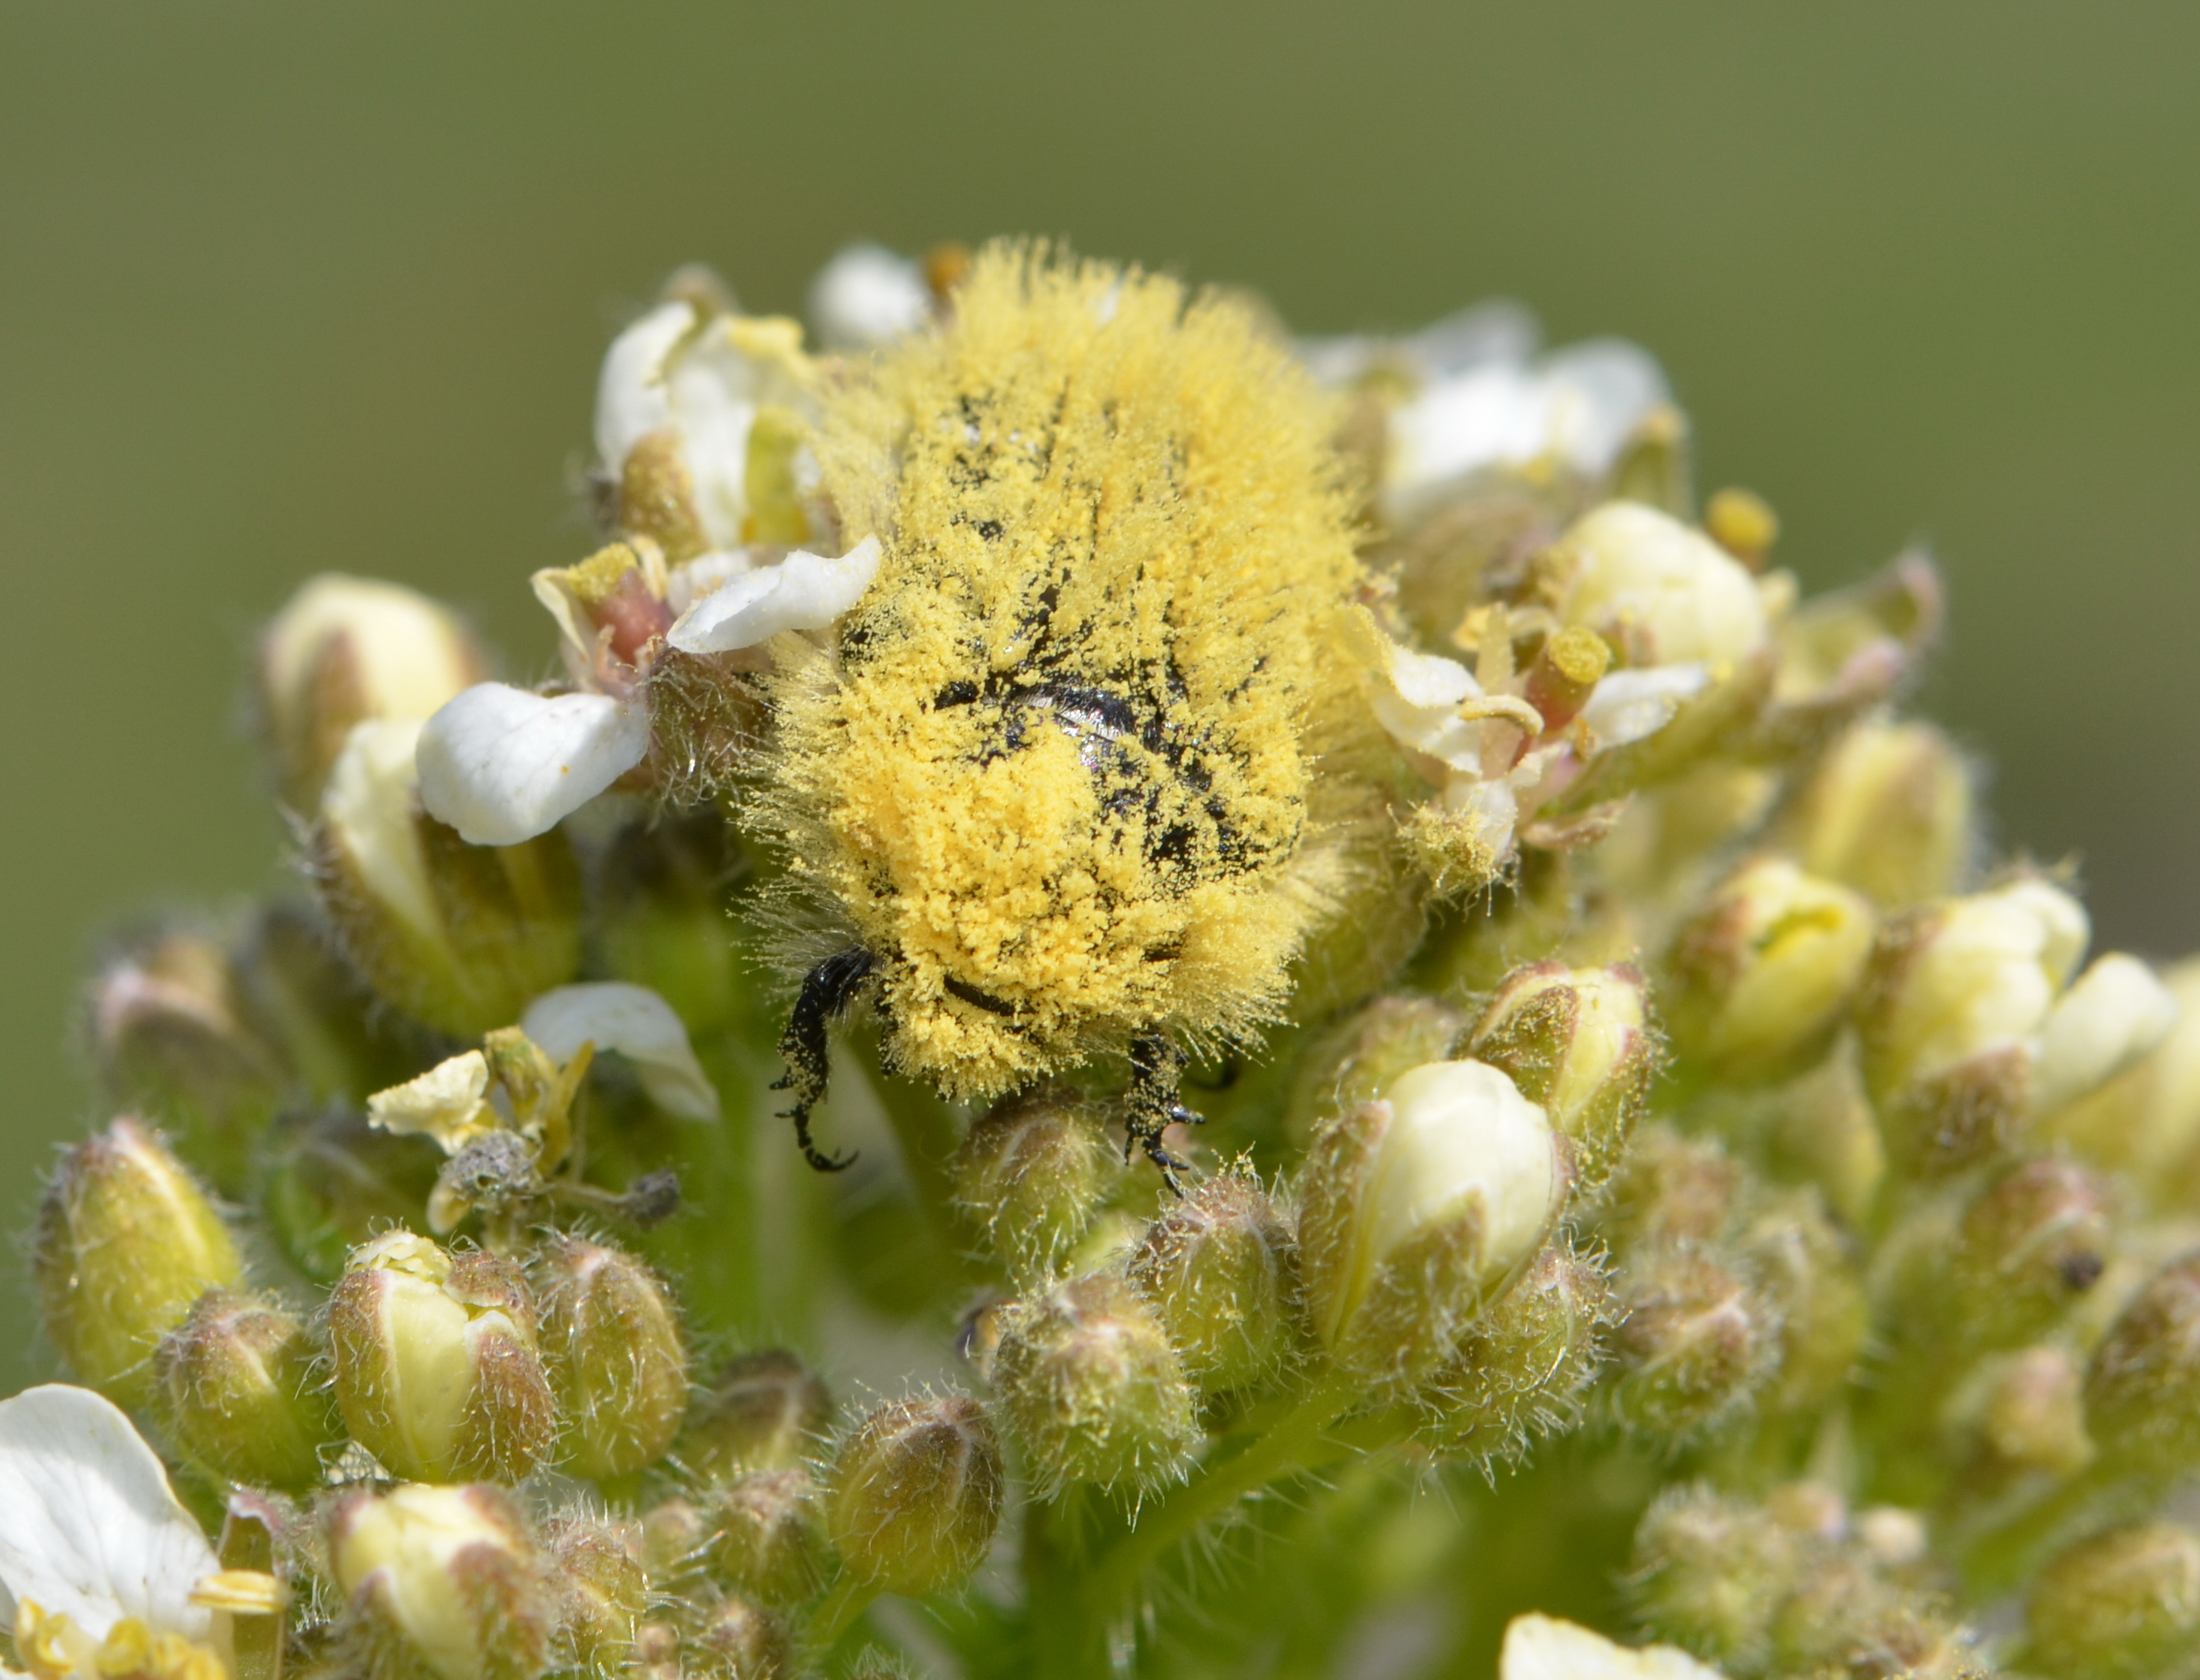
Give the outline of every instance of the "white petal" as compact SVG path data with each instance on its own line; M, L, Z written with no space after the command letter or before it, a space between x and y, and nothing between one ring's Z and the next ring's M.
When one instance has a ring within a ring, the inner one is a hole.
M667 1002L653 990L621 981L565 986L540 996L528 1008L520 1024L526 1036L560 1063L570 1059L585 1043L626 1056L637 1064L645 1090L658 1106L683 1118L710 1121L720 1116L719 1098L693 1053L684 1026Z
M1600 750L1623 746L1651 735L1670 722L1682 703L1705 690L1711 680L1708 668L1701 664L1686 663L1612 672L1600 680L1580 714Z
M649 737L647 717L641 706L594 693L541 697L503 684L486 683L467 689L437 712L421 730L417 755L422 803L430 815L454 828L471 844L508 846L542 834L606 789L646 756Z
M755 647L785 631L823 629L857 603L875 577L881 554L875 536L867 538L846 554L834 559L799 550L778 564L738 576L692 606L669 630L666 640L673 647L690 653L716 653Z
M1660 1646L1635 1649L1620 1646L1577 1624L1533 1613L1515 1618L1507 1626L1500 1660L1499 1680L1723 1680L1720 1672L1671 1648Z
M695 323L691 305L676 301L652 310L618 336L606 354L600 379L594 429L598 453L605 465L616 473L640 438L671 423L671 399L664 378L667 359Z
M425 1133L453 1154L475 1138L497 1128L497 1121L486 1103L489 1076L486 1057L478 1049L448 1058L405 1084L372 1094L366 1101L370 1124L396 1135Z
M809 296L809 313L822 342L834 348L869 349L922 327L931 317L931 295L917 264L875 243L851 244L830 260L816 277Z
M88 1389L52 1384L33 1388L0 1403L0 1581L10 1625L17 1603L29 1599L50 1613L68 1614L90 1637L100 1640L123 1617L138 1618L150 1628L203 1641L211 1626L208 1612L189 1602L192 1586L220 1566L202 1532L171 1490L164 1468L120 1410Z
M2049 1113L2099 1087L2155 1050L2176 1026L2180 1009L2175 998L2147 964L2125 953L2109 953L2096 960L2055 1004L2041 1033L2036 1070L2035 1106L2039 1113Z
M692 606L735 577L757 569L755 561L744 547L706 553L671 569L666 594L667 602L676 615L683 613Z

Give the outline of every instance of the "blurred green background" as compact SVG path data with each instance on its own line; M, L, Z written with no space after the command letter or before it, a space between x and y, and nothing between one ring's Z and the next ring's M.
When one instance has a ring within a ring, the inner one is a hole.
M80 969L102 922L132 908L249 893L278 875L285 848L241 726L240 676L255 625L306 572L333 568L400 577L473 611L522 673L547 669L551 629L524 588L531 567L577 558L587 533L571 491L606 337L680 260L715 263L752 309L794 310L816 265L853 236L901 247L1022 230L1265 290L1302 330L1410 325L1491 293L1529 300L1558 337L1625 333L1661 354L1699 425L1705 483L1748 483L1786 518L1782 556L1815 588L1855 577L1915 536L1932 541L1954 582L1955 630L1927 700L1996 766L2001 843L2080 859L2103 938L2165 956L2199 945L2200 668L2189 653L2200 594L2200 9L2168 4L1302 4L960 5L42 3L0 7L0 563L6 573L0 822L0 1145L16 1163L0 1213L20 1226L48 1144L99 1117L71 1036ZM42 1366L14 1290L0 1297L0 1390Z

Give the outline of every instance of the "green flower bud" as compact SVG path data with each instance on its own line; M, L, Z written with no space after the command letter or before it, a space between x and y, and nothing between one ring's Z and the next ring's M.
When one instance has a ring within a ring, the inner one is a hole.
M243 1267L232 1237L202 1190L151 1129L126 1116L65 1155L41 1203L32 1260L48 1335L78 1378L126 1406L143 1406L154 1392L150 1359L160 1337L183 1320L205 1290L239 1286Z
M2104 1457L2122 1469L2164 1478L2183 1473L2200 1463L2200 1254L2191 1254L2162 1269L2129 1302L2094 1352L2085 1384L2085 1412L2090 1431Z
M1578 1182L1583 1191L1594 1191L1606 1181L1642 1113L1658 1059L1654 1038L1647 1022L1643 980L1630 965L1575 970L1552 961L1516 969L1503 983L1466 1039L1470 1055L1507 1074L1524 1096L1543 1107L1552 1123L1572 1141Z
M642 1558L652 1582L660 1582L684 1574L698 1563L715 1532L702 1507L689 1499L673 1496L652 1507L641 1518Z
M282 1307L219 1288L203 1293L184 1320L162 1338L155 1352L155 1367L163 1413L181 1446L219 1476L231 1481L298 1494L319 1484L323 1479L322 1449L341 1437L334 1412L316 1367L319 1349L297 1318Z
M412 589L386 582L325 573L304 584L269 624L260 641L257 696L283 799L295 811L312 811L353 726L369 720L425 720L465 688L487 677L487 659L453 612Z
M1130 1262L1129 1277L1155 1310L1190 1376L1208 1393L1250 1386L1273 1374L1294 1349L1300 1315L1296 1238L1252 1172L1232 1169L1208 1179L1151 1225Z
M682 1665L682 1672L711 1677L712 1680L780 1680L794 1671L793 1644L786 1625L771 1612L739 1599L728 1599L709 1607L701 1624L687 1642L688 1664Z
M1977 1420L1980 1439L1996 1468L2006 1472L2041 1472L2059 1476L2075 1472L2092 1459L2094 1449L2086 1431L2082 1398L2084 1374L2077 1361L2063 1347L2042 1344L1993 1362Z
M1676 1442L1713 1432L1742 1410L1776 1372L1780 1349L1780 1318L1740 1264L1718 1249L1689 1243L1630 1253L1619 1276L1619 1326L1612 1339L1620 1369L1612 1393L1615 1411L1636 1432L1651 1439Z
M1182 1474L1187 1452L1197 1438L1193 1388L1158 1316L1127 1281L1104 1272L1076 1279L1004 1309L992 1377L1006 1418L1030 1460L1033 1477L1048 1498L1077 1482L1144 1488Z
M519 1268L498 1256L476 1251L454 1256L427 1239L400 1229L357 1250L331 1297L329 1322L336 1399L351 1435L396 1476L430 1482L482 1476L514 1483L535 1469L550 1444L558 1421L551 1385L538 1350L535 1308Z
M634 1257L611 1247L557 1235L547 1242L538 1261L542 1343L553 1389L568 1429L562 1443L567 1465L576 1474L598 1478L629 1474L656 1461L669 1449L681 1425L688 1401L688 1358L674 1302L661 1279Z
M1783 1602L1801 1582L1807 1554L1798 1534L1761 1507L1723 1496L1700 1484L1667 1488L1650 1507L1637 1529L1629 1589L1636 1613L1653 1635L1736 1672L1761 1672L1771 1651L1774 1623Z
M832 1421L832 1399L818 1378L791 1350L774 1349L734 1358L697 1402L679 1443L677 1456L689 1469L707 1480L729 1480L748 1471L793 1467L811 1455Z
M1548 575L1563 623L1593 629L1625 652L1630 664L1647 665L1687 662L1739 663L1762 651L1769 639L1768 618L1758 585L1748 571L1700 533L1666 513L1627 500L1615 500L1595 508L1571 527L1540 565Z
M1952 890L1974 851L1974 788L1969 768L1945 735L1928 723L1868 721L1853 726L1834 743L1793 804L1781 828L1781 840L1810 874L1859 891L1883 910L1895 910L1941 898Z
M1713 1139L1688 1136L1662 1122L1643 1129L1623 1162L1605 1206L1599 1210L1598 1227L1617 1251L1624 1254L1638 1247L1688 1241L1706 1242L1717 1238L1729 1226L1741 1185L1741 1168Z
M1807 875L1783 858L1761 858L1747 862L1720 884L1677 938L1670 962L1676 986L1668 1003L1677 1051L1721 1076L1761 1078L1793 1070L1824 1049L1862 980L1873 945L1875 918L1869 902L1850 889Z
M340 1110L288 1118L277 1127L264 1206L289 1257L313 1280L329 1285L340 1277L350 1251L382 1230L418 1217L433 1191L444 1156L426 1136L396 1136L374 1127L356 1113Z
M92 1040L104 1083L118 1102L149 1109L178 1125L226 1187L241 1185L247 1153L281 1098L285 1079L277 1054L244 1022L227 954L218 942L203 934L178 928L145 940L103 967L92 986L90 1011Z
M815 1487L806 1470L752 1471L718 1490L711 1501L710 1516L717 1526L711 1557L717 1575L739 1592L764 1605L791 1606L813 1596L824 1582L824 1545Z
M1052 1273L1088 1229L1098 1203L1114 1175L1114 1156L1097 1116L1066 1092L1044 1088L998 1103L972 1126L956 1158L953 1169L957 1203L985 1234L986 1245L1020 1279L1037 1279Z
M1381 1099L1357 1106L1322 1129L1312 1144L1303 1178L1299 1230L1302 1273L1314 1328L1325 1345L1355 1367L1410 1379L1425 1373L1450 1350L1458 1334L1540 1249L1564 1197L1566 1179L1550 1121L1503 1074L1478 1062L1425 1063L1392 1080Z
M332 1502L327 1522L328 1557L335 1581L348 1606L350 1623L374 1673L409 1680L535 1680L549 1665L557 1607L538 1552L512 1496L494 1487L407 1485L382 1493L353 1492Z
M1499 1460L1518 1461L1534 1439L1568 1431L1581 1417L1583 1398L1602 1366L1604 1338L1614 1317L1611 1290L1598 1261L1560 1240L1547 1246L1509 1290L1462 1335L1457 1351L1425 1382L1417 1399L1426 1414L1414 1437L1436 1458L1489 1466Z
M1842 1388L1862 1354L1870 1326L1869 1305L1851 1244L1828 1216L1816 1191L1805 1190L1773 1197L1741 1236L1762 1298L1778 1322L1778 1377L1765 1396L1768 1409L1797 1417L1813 1416Z
M824 1513L829 1535L845 1565L857 1578L890 1592L917 1597L957 1584L984 1560L999 1519L1006 1490L1006 1473L993 1425L977 1400L951 1395L897 1402L870 1414L839 1450L828 1484Z
M641 1536L635 1525L569 1515L551 1522L545 1536L549 1582L559 1602L562 1650L558 1665L604 1677L621 1673L634 1650L637 1630L649 1604L649 1584L641 1558Z
M1466 1029L1468 1020L1460 1010L1436 999L1411 993L1377 998L1328 1032L1306 1057L1292 1096L1289 1129L1295 1139L1309 1137L1319 1122L1376 1098L1390 1083L1411 1068L1447 1058Z
M335 935L312 906L277 902L259 910L230 958L237 1004L260 1039L272 1049L302 1095L322 1103L355 1105L372 1092L403 1081L432 1057L418 1029L383 1008L336 948Z
M582 957L578 875L568 843L556 831L512 847L472 847L420 810L413 754L417 723L366 723L354 729L331 775L313 840L315 878L324 906L354 962L383 997L412 1017L454 1037L473 1038L517 1020L530 999L574 978Z
M2031 1160L2008 1169L1982 1189L1964 1213L1948 1254L1932 1257L1918 1287L1935 1297L1933 1337L1944 1346L1951 1339L1972 1348L2005 1349L2034 1339L2048 1332L2103 1274L2113 1237L2107 1190L2092 1174L2073 1162L2052 1157Z
M2185 1672L2200 1654L2200 1535L2180 1524L2154 1522L2115 1529L2078 1542L2045 1565L2033 1583L2026 1611L2029 1641L2023 1665L2056 1680L2129 1680Z

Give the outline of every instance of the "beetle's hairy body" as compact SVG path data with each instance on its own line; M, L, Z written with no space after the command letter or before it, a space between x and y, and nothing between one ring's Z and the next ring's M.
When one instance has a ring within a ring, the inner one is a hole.
M986 1097L1150 1033L1199 1045L1238 1039L1276 1010L1289 961L1322 906L1310 853L1314 735L1350 693L1325 648L1330 619L1359 578L1325 406L1295 366L1232 305L1185 301L1173 283L1009 249L986 253L958 296L954 325L898 348L836 402L819 447L849 542L876 534L885 554L871 592L842 625L837 652L792 674L781 694L771 813L805 882L827 894L876 966L891 1062L959 1097Z

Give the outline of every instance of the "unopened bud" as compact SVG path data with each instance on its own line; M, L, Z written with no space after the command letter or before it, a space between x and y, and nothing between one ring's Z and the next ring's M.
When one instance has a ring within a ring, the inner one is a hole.
M1644 1129L1624 1159L1606 1203L1599 1212L1598 1228L1622 1255L1637 1247L1688 1241L1711 1241L1727 1229L1742 1183L1740 1166L1713 1139L1686 1135L1661 1122Z
M1006 1475L998 1437L982 1405L967 1396L951 1395L898 1402L874 1412L841 1447L828 1480L825 1512L828 1533L844 1563L858 1578L889 1592L917 1597L957 1584L984 1560L999 1519L1006 1492Z
M471 846L420 810L414 756L418 723L369 723L355 727L331 771L314 834L315 876L324 906L354 962L381 995L405 1013L442 1033L470 1039L518 1020L530 1000L573 979L582 958L578 876L569 844L556 830L512 847Z
M1776 512L1763 498L1745 489L1729 486L1713 494L1705 506L1705 529L1721 547L1754 571L1761 571L1781 529Z
M351 1250L392 1226L417 1217L434 1189L443 1157L439 1148L425 1136L395 1136L372 1127L358 1114L342 1109L289 1118L278 1126L263 1204L290 1259L318 1284L331 1284L341 1275Z
M651 1581L659 1583L682 1574L697 1563L715 1532L703 1508L693 1501L676 1496L664 1499L651 1507L641 1517L641 1555Z
M2143 1060L2168 1038L2180 1015L2176 999L2148 965L2124 953L2108 953L2092 963L2057 1003L2039 1034L2033 1093L2034 1112L2048 1115L2090 1094Z
M539 1261L542 1342L551 1379L568 1430L561 1443L569 1466L578 1475L598 1478L629 1474L656 1461L669 1449L682 1424L688 1400L688 1358L676 1308L664 1284L645 1265L617 1248L555 1236L545 1246Z
M442 1680L533 1680L549 1666L556 1607L539 1554L512 1497L494 1487L406 1485L383 1493L354 1492L338 1498L329 1513L328 1554L334 1578L379 1674Z
M1295 1345L1300 1314L1296 1237L1250 1171L1230 1170L1208 1179L1151 1225L1130 1263L1130 1279L1154 1308L1190 1376L1206 1391L1217 1392L1250 1385L1275 1373Z
M1581 1415L1583 1399L1601 1366L1603 1338L1614 1317L1611 1291L1598 1261L1559 1241L1544 1248L1516 1284L1461 1336L1457 1351L1425 1382L1419 1398L1427 1415L1415 1438L1437 1458L1483 1465L1519 1458L1534 1439L1570 1429Z
M1317 1122L1376 1098L1390 1083L1411 1068L1448 1057L1466 1028L1469 1019L1454 1007L1431 998L1407 992L1374 998L1325 1033L1308 1055L1292 1096L1289 1127L1295 1139L1309 1136Z
M243 1267L233 1238L201 1188L150 1129L126 1116L65 1155L41 1203L33 1248L33 1267L48 1335L80 1379L126 1405L144 1404L153 1391L150 1357L160 1338L183 1320L205 1290L239 1286Z
M2062 1346L2044 1345L2026 1349L2000 1362L1989 1380L1979 1420L1980 1437L1998 1466L2067 1476L2085 1466L2094 1452L2086 1431L2082 1396L2084 1374L2075 1359Z
M1813 1418L1846 1384L1864 1350L1869 1324L1869 1305L1852 1245L1828 1216L1816 1191L1789 1191L1770 1198L1741 1237L1761 1297L1778 1323L1778 1373L1766 1396L1767 1408L1792 1416Z
M1066 1092L1044 1089L1000 1103L974 1123L956 1159L954 1169L957 1203L984 1232L987 1247L1021 1279L1036 1279L1050 1273L1085 1233L1112 1174L1113 1155L1097 1116Z
M2109 1531L2080 1542L2046 1563L2034 1583L2027 1608L2028 1639L2022 1665L2054 1680L2135 1680L2185 1672L2200 1651L2200 1534L2180 1523L2150 1522Z
M1782 839L1808 872L1861 892L1883 910L1896 910L1939 899L1953 890L1974 850L1974 791L1969 767L1945 735L1928 723L1868 722L1854 725L1834 744L1799 795L1782 826Z
M1650 1439L1673 1441L1710 1432L1745 1407L1776 1371L1780 1344L1779 1316L1738 1263L1711 1247L1689 1244L1659 1248L1630 1256L1619 1279L1620 1324L1613 1339L1621 1372L1613 1390L1614 1407L1625 1423Z
M557 1420L551 1386L537 1348L535 1313L524 1279L515 1265L485 1252L449 1253L429 1240L401 1230L389 1232L356 1250L331 1296L329 1319L336 1397L352 1436L395 1474L412 1480L447 1482L475 1476L515 1483L535 1468L551 1443Z
M224 1479L298 1494L322 1481L321 1450L341 1434L316 1365L319 1350L298 1318L283 1308L222 1288L202 1294L184 1320L161 1339L154 1358L162 1409L182 1446Z
M549 1581L559 1601L565 1663L585 1672L606 1676L622 1672L634 1650L637 1631L650 1600L649 1583L641 1557L641 1536L633 1525L569 1515L552 1522L546 1536Z
M813 1595L822 1583L824 1548L815 1487L806 1470L752 1471L717 1491L709 1511L717 1526L711 1554L717 1576L740 1593L766 1605L793 1606Z
M1571 526L1542 565L1550 571L1563 623L1591 629L1624 651L1632 665L1736 662L1759 652L1768 641L1768 617L1756 582L1747 570L1700 532L1652 507L1624 500L1598 507Z
M2091 1434L2105 1457L2121 1468L2165 1478L2183 1473L2200 1463L2200 1253L2176 1261L2156 1274L2125 1308L2094 1353L2086 1383L2085 1412Z
M1677 985L1668 1007L1679 1053L1723 1076L1764 1077L1791 1070L1820 1051L1842 1019L1863 978L1873 945L1875 919L1869 902L1850 889L1806 874L1782 858L1760 858L1745 863L1716 888L1676 940L1670 963Z
M1566 1189L1557 1139L1543 1110L1526 1099L1504 1073L1476 1061L1426 1063L1394 1080L1379 1099L1361 1104L1323 1128L1311 1147L1302 1184L1300 1235L1302 1274L1315 1330L1325 1344L1355 1367L1408 1378L1420 1375L1449 1350L1457 1334L1542 1247Z
M1770 1651L1774 1621L1782 1603L1800 1580L1805 1557L1797 1533L1759 1506L1729 1497L1700 1484L1670 1488L1652 1505L1637 1530L1629 1589L1637 1613L1654 1635L1739 1673L1760 1671Z
M400 1082L417 1069L424 1057L411 1024L377 1006L374 994L342 955L332 931L309 904L278 902L260 906L231 954L231 973L240 1010L255 1033L286 1069L300 1094L319 1103L354 1103L368 1092Z
M780 1680L794 1671L792 1639L784 1623L771 1611L735 1597L710 1606L686 1647L690 1661L681 1671L718 1680Z
M1021 1443L1046 1497L1075 1483L1144 1488L1182 1474L1187 1451L1197 1438L1194 1390L1156 1313L1126 1281L1104 1272L1075 1279L1004 1310L992 1378L1007 1421Z
M676 1455L693 1472L708 1480L729 1480L748 1471L789 1468L810 1457L832 1420L832 1402L823 1384L796 1354L779 1348L740 1356L730 1362L698 1400Z
M1657 1062L1655 1041L1647 1022L1643 980L1630 965L1578 970L1549 961L1516 969L1503 983L1466 1040L1470 1055L1507 1074L1523 1095L1542 1107L1553 1124L1572 1141L1578 1184L1587 1192L1605 1184L1642 1113Z
M1919 1286L1936 1296L1935 1338L1954 1338L1975 1349L2002 1349L2020 1345L2047 1332L2101 1276L2109 1254L2113 1227L2107 1189L2091 1172L2068 1160L2045 1156L2014 1166L1982 1189L1964 1213L1949 1254L1932 1260Z
M410 588L387 582L326 573L305 583L269 624L259 646L258 697L283 797L295 811L311 811L353 725L370 720L424 720L467 687L487 677L487 661L476 641L450 610Z

